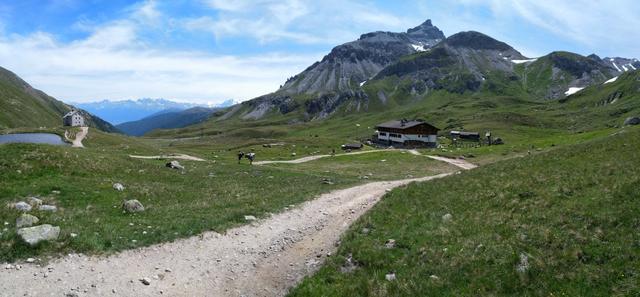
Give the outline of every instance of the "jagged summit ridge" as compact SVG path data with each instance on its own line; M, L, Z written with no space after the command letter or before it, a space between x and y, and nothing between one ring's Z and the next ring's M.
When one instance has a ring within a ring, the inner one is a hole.
M320 95L332 93L356 92L361 89L360 84L374 76L385 67L396 61L403 56L425 50L432 47L445 38L444 33L428 20L420 25L401 33L380 31L363 34L358 40L350 42L337 46L319 62L315 63L301 73L289 79L278 92L290 95L301 94L316 94Z

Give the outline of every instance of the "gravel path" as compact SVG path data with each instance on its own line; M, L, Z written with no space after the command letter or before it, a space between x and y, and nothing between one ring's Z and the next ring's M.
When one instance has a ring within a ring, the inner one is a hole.
M171 154L169 155L163 155L149 156L133 155L129 155L130 158L145 159L159 159L157 160L172 159L188 160L193 161L205 161L204 159L184 154Z
M252 163L255 165L262 165L279 163L286 164L296 164L308 162L319 159L327 157L331 157L331 155L315 155L311 156L303 157L302 158L291 160L287 160L265 161L258 161ZM385 151L386 150L372 150L368 151L363 151L347 153L333 155L336 156L358 155L360 154L372 153Z
M190 238L139 249L125 251L108 257L91 257L80 255L70 255L54 260L44 267L34 264L23 263L21 269L4 269L4 264L0 269L0 296L62 296L75 293L71 296L282 296L305 276L317 270L329 253L333 253L341 234L348 228L351 223L368 210L390 189L411 183L445 177L450 174L441 174L435 176L395 181L376 182L324 194L289 210L255 222L251 224L228 230L226 234L210 232Z
M78 132L73 140L69 139L68 135L68 131L65 131L65 137L67 140L72 142L72 147L83 148L84 148L82 142L88 133L88 127L80 127L81 130Z

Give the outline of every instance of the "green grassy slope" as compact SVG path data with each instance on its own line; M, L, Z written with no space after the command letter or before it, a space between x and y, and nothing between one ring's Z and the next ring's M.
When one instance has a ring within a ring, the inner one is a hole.
M62 116L72 109L73 107L51 97L39 90L35 89L16 75L8 70L0 67L0 130L15 128L23 128L27 127L34 128L45 127L50 128L62 125ZM109 132L118 132L116 128L107 122L86 112L82 111L84 117L88 125Z
M640 129L634 127L604 138L543 153L499 162L451 177L426 183L414 184L389 194L343 236L339 250L317 274L306 279L290 296L632 296L639 293L640 258L639 211L640 155L636 149L640 144ZM349 255L358 267L350 274L341 271ZM387 239L396 239L396 248L385 249ZM387 273L396 273L396 281L384 280ZM447 222L442 219L445 214L452 214L452 220ZM362 233L364 227L371 231Z

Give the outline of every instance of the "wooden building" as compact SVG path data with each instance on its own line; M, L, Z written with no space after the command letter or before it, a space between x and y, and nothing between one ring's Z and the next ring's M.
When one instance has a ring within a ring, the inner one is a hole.
M383 143L387 143L391 145L395 143L401 144L405 146L418 146L437 147L437 134L440 129L422 120L404 120L395 120L380 124L376 126L377 132L376 130L377 141Z

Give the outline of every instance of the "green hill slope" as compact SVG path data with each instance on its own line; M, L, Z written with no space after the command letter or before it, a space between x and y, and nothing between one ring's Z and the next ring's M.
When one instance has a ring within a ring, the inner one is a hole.
M21 128L56 127L62 125L62 116L75 107L61 102L39 90L33 88L29 84L7 69L0 67L0 129L15 128ZM89 125L107 132L118 132L116 128L107 122L82 110L82 113Z
M639 211L640 155L636 152L640 143L640 129L627 128L612 136L582 144L565 147L537 155L503 161L441 180L412 185L389 194L343 236L339 250L316 275L306 279L290 296L631 296L640 292L638 277L640 273L639 223L637 215ZM385 241L395 239L395 248L385 248ZM396 280L387 281L385 275L395 273ZM450 221L443 217L447 214L451 215Z

